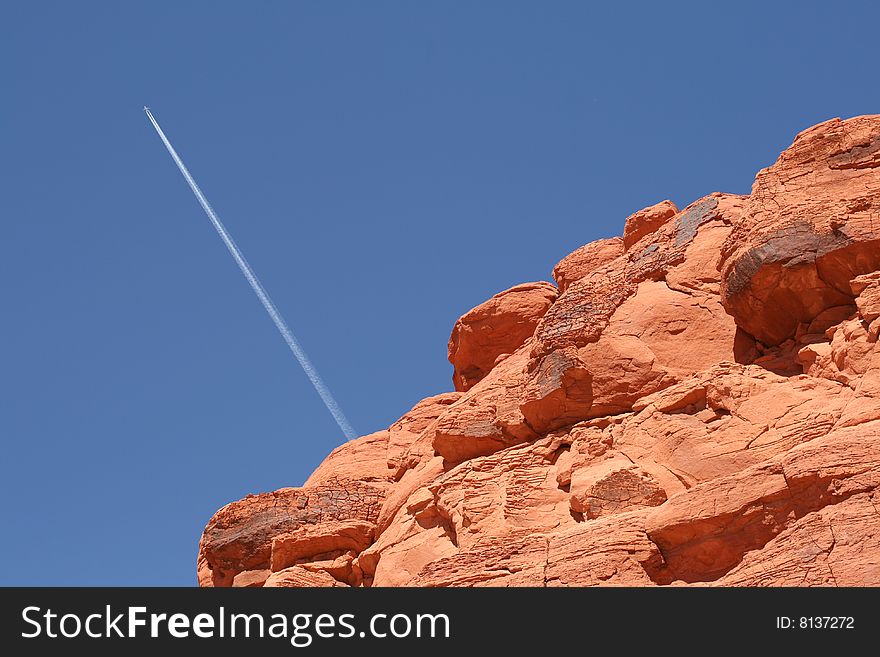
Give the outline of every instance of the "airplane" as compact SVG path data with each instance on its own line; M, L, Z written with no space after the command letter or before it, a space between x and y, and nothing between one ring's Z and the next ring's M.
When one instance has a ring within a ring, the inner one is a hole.
M148 106L144 106L143 108L145 112L146 112L150 111L150 108Z

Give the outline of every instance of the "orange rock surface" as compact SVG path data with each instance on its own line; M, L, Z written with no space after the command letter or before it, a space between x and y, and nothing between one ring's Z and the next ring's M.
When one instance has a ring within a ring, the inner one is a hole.
M454 325L448 345L448 358L454 368L453 383L457 391L467 391L485 377L497 363L513 353L532 335L538 322L555 300L558 294L556 287L546 281L519 285L500 293L463 315Z
M621 237L586 244L562 260L552 271L559 288L545 282L516 285L469 311L454 324L448 347L455 390L424 399L390 427L337 447L303 485L234 501L213 515L201 539L197 568L201 586L880 586L880 142L880 115L828 121L802 132L774 164L758 173L750 196L713 193L680 210L667 200L628 217Z

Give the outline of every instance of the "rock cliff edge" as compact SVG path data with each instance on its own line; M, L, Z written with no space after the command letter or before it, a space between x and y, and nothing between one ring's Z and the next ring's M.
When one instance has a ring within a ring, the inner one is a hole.
M681 209L664 200L627 218L621 236L589 243L564 258L552 271L555 282L529 282L505 290L465 314L454 324L448 347L455 390L424 399L388 428L337 447L302 486L249 496L220 509L204 529L197 560L201 586L584 586L603 585L802 586L880 586L880 152L880 115L828 120L801 133L773 165L758 172L750 196L713 193Z

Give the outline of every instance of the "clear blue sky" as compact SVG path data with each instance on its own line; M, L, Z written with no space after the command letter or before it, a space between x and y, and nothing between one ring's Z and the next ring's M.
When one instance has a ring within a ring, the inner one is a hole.
M628 213L667 197L681 206L714 190L748 193L755 170L771 163L798 131L827 118L880 112L876 3L779 2L691 3L483 2L27 2L5 3L0 39L2 70L0 189L2 313L0 332L0 426L4 512L0 550L1 584L192 585L200 530L218 507L245 494L299 484L340 440L340 433L217 237L140 109L149 104L360 433L383 429L422 397L451 389L445 342L455 318L490 295L519 282L548 278L555 261L585 242L619 233Z

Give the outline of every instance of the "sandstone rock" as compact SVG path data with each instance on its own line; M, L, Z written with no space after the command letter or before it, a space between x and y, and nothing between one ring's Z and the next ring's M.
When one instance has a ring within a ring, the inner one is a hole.
M377 522L377 531L380 533L386 529L394 516L413 493L436 479L446 471L443 457L438 456L420 464L405 473L383 502Z
M270 588L277 587L303 588L308 587L326 587L345 586L345 584L339 582L325 572L313 572L299 566L294 566L271 574L263 585Z
M394 586L407 585L426 564L458 553L456 531L449 518L436 506L434 494L427 487L415 490L397 510L375 543L359 555L358 564L364 574L364 579L376 586Z
M633 407L639 412L624 422L614 435L613 447L644 468L657 463L687 486L740 472L807 441L827 434L839 421L852 398L852 390L839 383L808 377L782 377L757 366L721 364L663 391L639 400ZM675 488L674 482L666 481L670 493Z
M733 228L740 220L748 204L748 197L736 195L719 193L709 196L717 205L709 216L690 213L691 219L682 222L682 227L676 234L678 239L685 240L686 245L680 262L669 267L664 277L667 285L670 289L689 294L695 291L705 292L715 298L719 295L721 278L720 269L722 247L729 236ZM693 228L688 228L689 222L700 222ZM704 201L699 201L690 208L699 207ZM686 240L690 230L694 230L692 238Z
M571 509L589 519L638 508L658 506L667 500L666 492L652 475L625 458L617 458L603 461L590 467L578 469L573 475L570 487L571 495Z
M797 519L765 545L763 549L746 554L741 563L714 583L722 586L880 586L880 515L876 512L880 503L880 496L875 492L854 496L838 504L826 507Z
M423 400L390 427L388 431L389 437L387 457L387 466L393 470L395 480L399 480L406 471L433 457L432 433L425 435L430 426L445 412L449 405L461 398L462 393L452 392L433 396Z
M451 531L459 548L467 548L482 541L485 535L527 529L534 532L552 530L575 522L569 511L568 495L558 487L554 463L564 442L553 438L545 438L531 445L516 446L491 455L472 459L463 463L442 476L428 487L433 496L432 503L441 516L448 519Z
M303 485L305 488L331 484L339 480L352 480L371 483L379 488L384 488L385 483L393 481L393 473L388 466L389 431L380 431L345 443L334 449L312 474Z
M343 522L325 522L312 526L301 527L292 532L275 536L272 541L270 564L271 570L276 572L300 563L317 560L334 559L350 550L357 554L367 547L373 542L375 524L361 521L345 521Z
M520 408L520 398L528 379L527 367L529 360L530 342L522 347L496 366L487 377L450 406L430 429L434 451L451 463L457 463L467 459L491 453L512 445L536 439L538 435L528 424Z
M301 567L310 572L322 572L330 575L338 582L347 584L351 586L360 586L363 582L362 573L356 562L357 555L354 551L349 550L333 559L327 559L302 563Z
M860 318L852 318L826 330L826 341L809 343L798 351L798 356L806 373L813 377L827 379L841 384L852 391L835 425L837 427L854 426L880 418L880 348L873 324L868 324Z
M497 295L458 320L448 347L457 390L424 399L391 426L336 448L302 486L249 497L223 507L208 523L200 543L197 569L200 586L879 586L880 575L880 238L874 228L880 193L880 116L826 122L801 134L772 167L759 172L750 197L713 193L678 211L667 201L629 217L622 237L590 243L562 260L554 270L560 293L548 283L526 284Z
M552 352L539 362L531 379L524 389L520 401L520 410L525 420L533 430L542 433L575 422L588 416L593 403L592 381L593 377L583 360L580 359L576 349L570 347Z
M645 208L633 214L626 219L623 234L623 243L625 251L644 237L655 232L677 213L678 209L672 201L666 200Z
M204 539L200 540L199 553L197 559L197 582L200 587L215 587L214 575L204 555L204 549L203 547ZM228 586L232 586L233 576L218 577Z
M828 307L851 304L853 297L849 283L854 277L880 269L880 237L873 223L880 205L880 163L876 157L880 149L880 116L864 116L844 121L833 119L802 132L772 167L758 172L746 212L726 242L722 255L723 302L739 326L766 344L775 345L794 335L798 323L809 322Z
M433 483L412 493L378 541L361 555L360 560L366 573L375 573L374 585L402 585L426 576L421 571L432 562L484 544L498 534L551 529L574 523L565 492L557 486L554 462L563 443L560 439L547 438L532 445L515 446L488 456L471 459L437 477Z
M612 314L604 331L597 341L582 348L578 352L582 361L590 364L593 377L593 406L587 416L592 417L629 411L638 398L664 388L716 363L735 360L735 326L715 296L695 291L688 294L670 289L665 282L646 281L639 284L634 293Z
M570 285L537 326L529 367L533 379L525 386L521 409L529 426L539 432L552 430L581 419L626 412L638 398L668 386L719 361L742 359L745 350L737 335L737 328L720 303L717 249L743 211L743 198L716 193L695 203L646 236L626 255Z
M557 283L560 293L565 291L571 284L583 278L588 274L602 266L616 259L624 253L623 239L619 237L599 240L585 245L563 258L553 269L553 278Z
M272 575L272 571L268 569L263 569L259 570L247 570L238 574L233 578L232 585L234 587L256 588L264 586L268 578Z
M513 353L532 335L538 322L556 299L558 292L555 286L546 282L521 284L500 293L463 315L454 325L448 346L448 357L454 368L453 379L456 391L467 391L488 374L495 365L499 358Z
M546 555L545 586L652 586L656 584L650 574L662 568L664 559L657 546L649 540L644 530L644 512L637 511L624 514L612 516L581 524L550 536Z
M842 429L793 448L787 452L742 472L703 483L673 497L665 504L651 511L646 520L646 532L664 555L666 579L691 582L710 581L724 575L740 562L746 553L763 547L795 519L843 500L855 494L874 491L880 483L880 421L867 426Z
M547 539L539 535L529 535L523 532L517 532L512 535L492 537L469 550L428 563L415 575L401 584L408 586L439 587L454 586L467 586L478 587L487 586L502 587L525 586L543 586L545 582L545 564L547 549Z
M289 533L302 527L329 521L359 520L373 524L377 518L383 496L382 490L368 484L349 480L324 483L314 488L289 488L265 494L253 495L223 507L210 521L204 531L201 548L201 554L212 573L212 581L215 586L232 586L234 576L243 571L269 568L273 541L277 536Z
M872 273L854 278L851 282L851 291L856 295L855 304L861 317L869 326L873 325L880 316L880 272L872 272ZM877 331L872 331L874 337L877 337Z
M684 263L687 252L703 228L729 224L739 220L741 212L741 198L723 194L713 194L693 203L676 215L655 232L647 236L622 256L593 271L570 286L555 302L537 325L531 354L537 359L556 349L572 346L580 347L597 341L611 317L620 305L636 292L639 283L649 280L661 280L671 271ZM706 240L706 248L713 248L712 240ZM714 276L709 272L704 275Z

